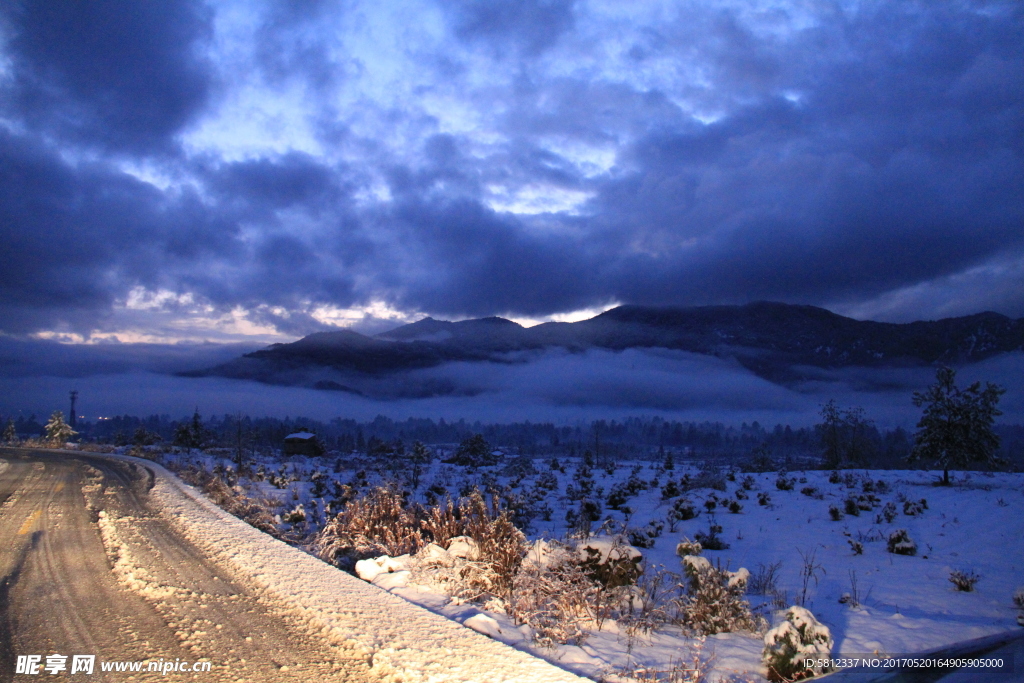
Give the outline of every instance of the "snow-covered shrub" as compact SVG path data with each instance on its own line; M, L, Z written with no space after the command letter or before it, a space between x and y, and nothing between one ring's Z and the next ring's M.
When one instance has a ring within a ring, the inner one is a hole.
M955 590L962 592L973 592L976 584L980 580L980 576L970 570L967 571L953 570L950 575L948 580L954 585Z
M274 488L282 489L286 488L289 482L286 465L282 464L278 473L270 473L267 480Z
M717 508L718 500L716 496L712 495L712 496L705 500L703 504L710 514L712 512Z
M903 511L906 516L916 516L921 514L928 508L926 499L923 498L917 501L905 500L903 506Z
M677 544L676 550L676 554L681 558L688 556L697 556L701 555L703 548L701 544L696 541L692 541L685 537Z
M565 520L572 534L578 537L587 537L591 532L592 524L600 520L603 511L601 502L599 500L587 499L579 500L579 504L577 508L571 508L566 511Z
M829 512L830 518L834 521L839 521L843 519L844 515L843 511L835 504L829 504Z
M591 604L600 588L585 572L572 549L556 542L537 541L528 553L514 579L512 592L509 602L509 612L518 624L526 624L532 629L535 640L541 645L551 647L557 644L571 643L579 646L586 640L588 627L593 619Z
M316 498L321 498L327 494L329 477L325 472L317 471L311 475L312 488L311 489L311 495Z
M282 519L285 523L292 524L300 524L306 520L306 513L302 504L298 503L292 510L282 514Z
M626 533L629 544L635 547L647 549L652 548L655 543L655 539L648 534L646 529L629 529Z
M890 501L885 504L880 514L881 519L884 519L888 523L892 523L897 515L897 509L895 504Z
M839 484L842 480L842 476L838 470L832 470L829 475L828 479L829 483L835 484Z
M864 550L862 542L852 539L848 539L848 542L854 555L862 555Z
M721 491L726 491L727 487L726 478L718 467L711 465L706 465L693 479L690 485L693 488L709 488Z
M534 499L512 490L509 486L504 486L495 494L500 498L502 508L507 511L516 527L525 530L531 530L533 520L539 513Z
M743 488L738 488L734 493L736 500L746 500L750 498L748 494Z
M791 606L786 614L786 620L765 634L762 659L768 671L768 678L772 681L791 681L810 677L827 671L819 667L806 667L807 660L824 659L830 657L833 641L829 629L818 621L809 610L798 606Z
M733 500L728 502L727 507L730 512L734 514L739 514L742 510L743 506L737 500Z
M366 495L351 501L341 512L329 519L317 537L315 545L320 556L330 562L349 568L358 560L383 555L396 556L416 552L425 543L415 511L406 506L401 491L394 486L380 486L369 491Z
M665 522L655 519L647 522L647 525L639 529L632 529L627 532L627 537L630 541L630 545L640 548L654 548L654 540L662 536L662 532L665 528Z
M874 507L880 504L880 500L872 494L865 494L857 496L856 501L858 508L863 511L870 511L874 509Z
M785 472L780 472L775 483L777 489L785 491L794 490L796 479L787 477Z
M686 555L681 558L686 581L684 587L686 591L676 602L678 607L680 624L698 634L705 635L727 632L757 630L762 624L751 611L749 602L743 598L750 575L748 571L742 568L736 572L730 572L712 564L707 558L695 555Z
M701 543L704 549L711 550L724 550L730 547L728 543L722 540L719 536L723 529L720 525L710 524L708 533L699 531L695 533L695 540Z
M436 544L442 547L446 547L451 539L462 534L462 525L456 514L455 508L450 499L446 499L443 503L431 506L426 509L421 522L421 527L427 536Z
M698 514L691 501L686 498L679 498L674 501L667 514L666 518L669 524L670 531L674 532L678 522L695 518Z
M589 539L578 546L576 556L578 562L586 573L596 582L604 587L611 588L634 585L643 570L641 566L642 554L629 544L625 544L620 537L602 536Z
M522 478L536 475L537 471L532 458L527 455L519 455L509 461L502 471L503 476L510 477L517 477Z
M800 492L804 495L813 498L818 499L822 499L823 495L820 493L818 488L814 486L806 486L801 488Z
M639 465L634 467L624 485L631 496L636 495L646 490L652 486L657 486L656 477L650 484L639 476L643 468Z
M908 532L904 529L897 529L890 533L887 540L887 548L890 553L905 555L915 555L917 551L917 545L909 536Z
M1013 602L1016 607L1021 610L1024 610L1024 586L1019 586L1014 592L1012 599Z
M496 497L492 496L488 504L481 491L477 490L459 504L460 520L465 534L473 539L479 547L480 559L485 571L480 578L480 588L507 600L512 589L514 577L526 552L526 537L512 522L508 511L502 509Z
M358 560L382 555L395 556L415 553L430 541L438 546L449 545L458 537L466 537L460 543L474 547L471 553L451 552L453 558L463 554L465 561L453 590L462 597L472 600L486 592L505 599L511 589L513 577L525 552L525 535L512 523L510 511L503 509L497 497L492 496L489 504L477 488L456 508L447 500L441 505L428 508L407 504L402 492L394 485L378 487L351 501L337 514L330 518L315 540L314 546L321 557L340 566L351 568Z
M643 571L641 553L629 545L623 543L620 536L604 536L588 539L577 547L575 560L597 589L589 595L589 609L594 622L599 630L605 620L623 612L629 606L631 591Z
M648 635L665 624L669 619L667 607L671 605L671 596L677 591L680 577L661 566L646 571L639 578L635 586L630 589L628 609L616 620L623 627L627 637L627 650L631 650L629 643L639 635Z
M661 496L662 500L667 500L679 496L682 492L674 479L669 479L661 490Z
M880 479L875 482L875 491L880 494L887 494L890 489L889 485L885 480Z
M630 495L626 488L621 484L617 484L612 487L606 499L606 504L611 509L618 510L629 500Z
M758 504L762 506L769 506L771 503L771 496L766 492L760 492L757 497L758 499Z
M858 504L856 499L850 497L845 499L844 504L844 513L854 516L860 516L860 508Z
M558 487L558 478L550 471L543 471L534 479L534 484L536 488L548 491L555 491Z
M746 475L741 481L741 487L745 490L749 491L754 489L756 485L756 481L751 475Z

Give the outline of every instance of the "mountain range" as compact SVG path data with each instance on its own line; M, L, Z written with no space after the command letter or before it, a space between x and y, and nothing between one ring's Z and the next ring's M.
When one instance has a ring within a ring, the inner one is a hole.
M732 358L759 376L781 384L802 380L814 369L832 369L852 366L906 367L977 362L1002 353L1024 350L1024 321L989 312L962 317L899 324L856 320L813 306L766 302L734 306L676 307L619 306L587 320L571 323L550 322L527 328L512 321L496 317L451 322L426 318L371 337L349 330L314 333L292 343L276 344L214 367L180 374L187 376L219 376L385 397L444 395L460 390L452 381L423 371L453 363L526 363L548 349L580 354L593 350L664 349Z

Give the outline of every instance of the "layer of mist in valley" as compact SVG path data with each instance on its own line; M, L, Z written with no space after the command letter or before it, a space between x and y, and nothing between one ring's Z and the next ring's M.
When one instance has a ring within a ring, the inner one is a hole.
M911 404L911 393L934 381L933 368L846 368L838 370L802 369L808 379L785 387L760 378L732 359L656 349L576 353L552 349L516 363L451 363L387 380L445 387L444 395L416 399L376 400L345 392L276 386L244 380L175 377L168 373L215 363L245 351L237 346L199 345L123 345L71 346L42 342L7 342L0 346L0 415L47 415L55 409L68 410L68 390L79 390L78 414L89 420L99 416L168 414L173 420L198 410L205 415L241 413L252 416L371 419L381 414L394 419L421 417L505 422L528 421L568 424L599 419L658 416L673 420L733 424L756 421L766 425L808 426L818 421L821 405L832 398L841 406L859 406L880 428L912 428L921 412ZM958 384L988 380L1008 389L1000 404L1003 423L1024 423L1024 354L1007 354L959 369Z

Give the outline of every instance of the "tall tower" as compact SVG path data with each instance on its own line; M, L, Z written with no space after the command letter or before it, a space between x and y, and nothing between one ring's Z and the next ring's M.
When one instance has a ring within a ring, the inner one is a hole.
M75 407L76 401L78 394L78 390L70 390L70 402L71 402L69 423L73 429L76 425L76 414Z

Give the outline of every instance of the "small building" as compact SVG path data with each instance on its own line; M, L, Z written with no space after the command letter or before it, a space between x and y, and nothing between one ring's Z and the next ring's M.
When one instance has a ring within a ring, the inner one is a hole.
M315 457L323 454L324 450L322 445L317 437L314 433L303 430L288 435L284 438L283 453L286 456L292 456L299 455Z

